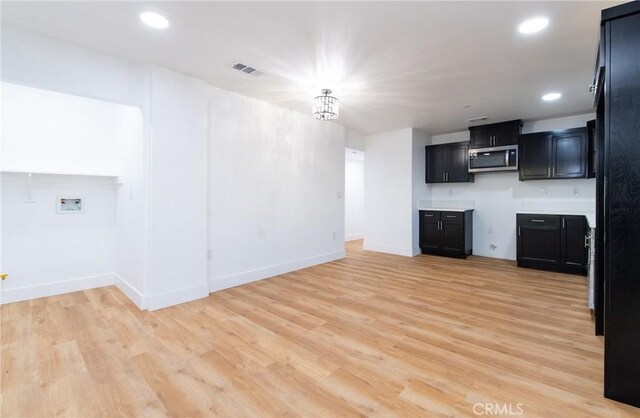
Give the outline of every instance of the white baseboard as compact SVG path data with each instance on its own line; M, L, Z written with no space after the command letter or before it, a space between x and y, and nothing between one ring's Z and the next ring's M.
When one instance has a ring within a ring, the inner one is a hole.
M142 310L146 309L146 300L143 294L136 289L132 286L123 278L119 275L115 273L114 283L122 293L124 293L138 308Z
M83 277L62 281L46 283L37 285L11 289L3 289L0 295L0 304L5 304L46 297L112 285L115 283L115 274L112 273Z
M333 252L298 260L243 272L235 274L209 278L209 291L213 292L253 282L287 273L293 271L341 259L345 257L345 251L341 250Z
M361 234L351 234L349 235L345 235L345 242L350 241L363 239L365 235Z
M413 248L409 247L408 248L392 246L374 243L371 243L365 240L363 246L364 251L365 250L386 253L391 254L411 257L415 256Z
M151 311L160 309L191 301L206 297L209 295L209 287L205 282L203 284L183 289L163 293L155 295L148 295L146 298L146 308Z

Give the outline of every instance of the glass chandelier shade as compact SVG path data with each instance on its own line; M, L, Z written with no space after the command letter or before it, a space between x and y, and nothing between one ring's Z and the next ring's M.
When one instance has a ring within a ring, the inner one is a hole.
M321 91L322 95L318 96L313 99L313 115L316 119L321 120L333 120L338 117L339 109L339 103L337 98L329 95L333 92L329 89L324 89Z

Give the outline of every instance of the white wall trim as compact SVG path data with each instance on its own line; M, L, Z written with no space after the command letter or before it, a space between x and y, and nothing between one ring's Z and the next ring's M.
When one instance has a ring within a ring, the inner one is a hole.
M346 254L344 250L341 250L320 255L266 267L229 275L209 278L209 291L213 292L253 282L287 273L293 271L337 260L344 258Z
M383 244L371 243L365 240L363 245L363 249L368 251L372 251L385 253L403 256L412 257L416 255L413 248L408 248L392 246L384 245Z
M116 273L114 276L114 283L118 289L130 299L138 308L142 310L146 309L146 299L143 294L136 289L127 282L123 277Z
M187 288L162 293L154 295L148 295L146 298L146 308L151 311L156 310L207 297L209 292L207 284L205 283L199 285Z
M82 277L63 281L52 282L31 286L12 289L3 289L0 295L0 304L6 304L45 297L58 295L113 285L115 281L115 273L108 273L106 274Z
M359 233L357 234L353 234L345 235L345 242L348 241L359 240L364 238L364 234L363 233Z

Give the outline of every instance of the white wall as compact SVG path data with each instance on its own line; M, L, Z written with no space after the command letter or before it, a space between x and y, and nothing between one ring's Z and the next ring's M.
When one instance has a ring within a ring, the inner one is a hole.
M116 276L142 292L143 273L138 269L143 261L133 257L141 256L144 244L141 232L144 227L144 177L142 171L142 117L139 108L2 82L3 120L1 150L3 170L49 174L33 174L32 201L28 201L29 187L27 174L4 174L2 214L4 223L2 227L3 254L11 279L3 283L4 302L13 301L83 289L114 282ZM82 197L84 213L60 215L56 213L56 196ZM122 198L125 186L129 198L137 194L135 203ZM103 178L99 175L118 176L127 186L116 185L116 177ZM52 175L52 173L72 173L76 175ZM116 239L123 243L116 251Z
M111 256L116 284L139 306L154 309L204 296L209 287L214 290L339 258L344 255L344 164L345 128L334 123L321 123L304 114L297 113L211 87L202 82L164 69L133 63L73 45L3 26L2 31L2 80L84 97L140 106L144 136L142 148L131 150L134 156L142 153L146 159L142 175L130 160L119 161L123 184L116 186L113 212L117 223L125 212L133 216L114 228L115 239L143 245L140 252L125 245ZM212 256L207 274L207 233ZM146 218L137 222L132 219L142 215ZM207 201L207 178L211 195ZM142 210L137 199L144 199ZM212 127L207 137L207 123Z
M113 283L115 252L115 204L114 191L115 183L113 178L76 176L33 175L32 202L26 203L28 186L26 174L3 173L2 178L2 226L1 230L3 269L11 276L2 283L1 302L6 303L101 286ZM71 214L56 214L56 202L58 196L79 197L83 198L84 212Z
M147 249L149 222L148 175L148 142L144 135L143 118L141 110L137 107L125 106L120 105L121 111L118 119L113 126L118 168L118 179L119 183L115 189L116 213L116 236L115 283L140 309L145 307L146 282L148 261Z
M364 157L360 158L365 153L347 148L345 162L345 241L362 239L364 235ZM359 156L355 159L352 155Z
M146 108L149 100L149 66L134 63L112 56L25 31L3 24L1 28L1 75L3 81L65 93Z
M206 83L154 65L152 69L151 99L151 179L149 269L147 304L148 309L157 309L208 295L206 254L207 250L207 117L208 93Z
M516 211L520 209L541 207L583 211L595 209L595 179L589 179L534 181L520 182L516 171L511 173L492 173L476 174L474 183L431 184L425 186L428 200L440 201L443 206L453 205L461 201L475 205L474 218L473 254L513 260L516 256ZM568 117L524 123L523 133L556 130L585 126L587 121L595 118L593 114ZM434 136L430 142L434 144L470 140L468 131ZM575 195L577 188L580 195Z
M412 243L413 255L421 254L421 250L419 244L419 215L418 208L421 201L427 198L427 192L425 184L426 146L432 138L420 130L413 129L412 134L412 157L411 161L412 179L412 197L411 201L412 215Z
M413 175L412 171L413 129L408 129L368 136L365 140L365 147L366 157L364 167L365 185L364 192L365 196L364 237L364 249L369 250L409 256L413 255L412 232L412 198L413 188L412 183Z
M8 83L2 83L2 101L4 122L2 126L2 162L4 171L14 171L75 174L115 175L117 171L117 160L113 132L119 116L120 107L111 103Z
M345 136L346 148L352 149L360 151L365 151L365 136L358 131L351 128L345 128Z
M345 135L344 127L336 124L317 121L310 116L211 87L209 147L209 247L212 258L209 263L209 283L212 291L344 257L344 159Z

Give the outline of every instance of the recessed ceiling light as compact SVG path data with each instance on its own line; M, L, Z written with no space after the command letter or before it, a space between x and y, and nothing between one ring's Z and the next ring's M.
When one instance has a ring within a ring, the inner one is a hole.
M157 29L166 29L169 25L168 19L161 15L155 12L148 11L140 14L140 18L143 23L150 27Z
M554 93L549 93L542 96L542 99L545 101L554 101L560 99L562 96L562 94L557 92L552 92Z
M544 29L548 26L549 22L548 18L542 17L535 17L537 18L532 18L525 21L520 24L518 28L519 32L525 34L530 34L538 32Z

